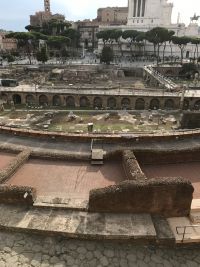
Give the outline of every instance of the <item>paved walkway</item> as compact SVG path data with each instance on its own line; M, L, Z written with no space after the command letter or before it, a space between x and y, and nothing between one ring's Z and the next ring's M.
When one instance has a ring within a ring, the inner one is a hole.
M61 210L57 209L55 210L50 208L46 209L33 207L33 208L0 205L0 229L8 229L17 231L38 232L45 234L49 233L52 235L60 235L71 238L105 240L144 240L150 240L154 241L156 238L156 233L153 222L150 215L146 214L117 214L91 213L72 210Z
M5 232L1 231L0 234L0 266L3 267L82 267L101 267L105 266L114 267L196 267L200 266L200 248L182 249L173 248L169 249L163 248L157 248L150 246L135 246L129 243L116 243L116 242L68 240L61 237L47 237L36 235L31 235Z

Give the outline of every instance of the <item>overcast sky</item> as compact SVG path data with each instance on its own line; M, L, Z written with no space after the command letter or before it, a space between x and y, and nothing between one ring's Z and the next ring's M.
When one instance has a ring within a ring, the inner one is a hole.
M39 10L43 10L43 0L14 0L8 1L4 0L0 0L0 29L4 28L3 29L16 31L24 30L24 26L29 24L29 15L34 13ZM96 17L96 12L97 8L101 7L114 6L127 6L127 0L69 0L51 0L51 9L53 13L60 13L65 15L67 20L76 20L88 18L92 19ZM200 0L192 0L188 1L184 0L171 0L174 4L173 19L172 17L173 23L177 21L178 11L181 15L181 22L189 23L190 18L195 12L200 16Z

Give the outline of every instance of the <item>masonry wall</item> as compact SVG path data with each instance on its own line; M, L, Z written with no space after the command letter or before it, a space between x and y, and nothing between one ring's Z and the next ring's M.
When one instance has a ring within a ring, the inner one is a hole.
M3 204L26 205L28 206L33 205L34 201L36 198L36 190L32 188L28 187L16 186L4 185L0 185L0 204Z
M182 118L180 122L182 130L183 129L191 129L200 128L200 112L198 111L194 112L184 112Z
M194 189L190 182L184 179L180 178L166 178L162 179L154 179L143 181L126 181L121 183L117 185L107 187L102 189L92 190L89 197L89 211L94 212L103 212L126 213L144 213L157 214L162 215L166 217L180 217L189 215L191 206L192 196Z
M136 180L138 181L146 179L146 177L142 171L136 158L133 152L129 150L127 150L122 152L122 162L124 170L125 173L128 180Z

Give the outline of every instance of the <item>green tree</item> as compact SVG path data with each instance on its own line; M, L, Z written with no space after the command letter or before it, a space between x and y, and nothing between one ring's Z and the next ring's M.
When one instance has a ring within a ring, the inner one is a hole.
M46 35L60 35L66 30L70 27L71 27L71 24L67 22L58 20L56 19L50 19L52 20L43 23L41 28L40 31L42 33Z
M42 40L46 40L49 38L45 35L37 32L12 32L5 36L8 38L15 38L17 41L18 49L27 55L30 64L32 63L31 59L32 55L33 57L35 52L36 54L39 48L39 41Z
M193 37L195 38L191 38L191 44L195 45L194 58L195 60L198 59L199 55L199 48L200 42L200 38L199 38Z
M44 63L48 61L48 57L47 50L45 46L43 46L39 52L38 50L36 57L38 61Z
M109 46L104 46L102 50L102 53L100 58L101 62L106 63L108 66L112 60L113 61L114 56L112 48Z
M39 26L34 26L28 25L24 27L26 28L25 29L30 32L32 31L36 32L40 32L41 31L41 27Z
M61 57L64 64L64 60L65 62L69 56L69 53L65 48L61 50Z
M154 47L154 54L156 55L157 61L157 65L160 59L160 48L162 44L167 42L168 40L168 30L165 28L159 27L155 27L146 33L146 37L149 42L153 43ZM157 47L157 51L156 53L156 49Z
M118 45L118 47L121 53L121 56L123 56L122 42L121 38L122 40L122 31L120 30L112 30L110 33L110 39L115 41Z
M173 44L179 45L177 46L180 48L181 56L181 64L183 64L183 58L185 49L187 45L191 40L191 38L186 36L179 37L177 36L173 36L172 40Z
M131 55L133 55L133 45L134 45L136 41L136 37L138 36L140 32L139 32L135 30L127 30L122 33L122 38L126 40L129 44L130 45Z
M28 57L29 58L29 62L31 65L32 46L32 41L34 38L34 37L31 33L23 32L14 32L9 34L5 36L8 38L13 38L17 39L17 42L18 48L23 50Z
M138 32L138 34L135 39L136 43L139 47L143 46L143 57L145 55L146 43L146 33L144 32Z
M97 39L102 39L104 45L105 47L106 43L110 43L111 41L111 32L112 34L113 30L103 30L105 31L101 31L96 34Z
M62 36L63 36L69 39L70 40L69 45L72 47L76 47L76 48L78 47L81 35L80 35L79 31L76 30L71 28L69 28L65 30L62 34Z
M164 46L163 49L163 63L165 60L165 52L167 44L167 41L170 45L173 35L174 37L175 32L171 30L167 30L167 32L163 37ZM171 59L172 57L172 46L170 46L171 48Z
M15 57L11 54L7 54L6 60L7 58L8 63L11 63L15 61Z
M70 39L68 37L62 36L51 36L49 37L47 42L50 47L56 49L60 50L66 47L66 44L67 46L70 42Z
M181 74L188 78L189 78L193 77L196 72L198 71L197 66L193 63L186 63L182 65L182 67Z

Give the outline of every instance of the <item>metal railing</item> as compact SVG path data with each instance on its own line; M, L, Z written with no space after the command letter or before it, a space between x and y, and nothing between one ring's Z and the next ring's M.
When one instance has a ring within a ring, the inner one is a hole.
M191 234L192 233L188 233L185 231L189 228L200 228L200 225L188 225L186 226L178 226L176 227L176 231L177 235L182 235L182 239L181 242L183 243L185 239L185 235L187 234ZM179 230L184 230L180 232Z

